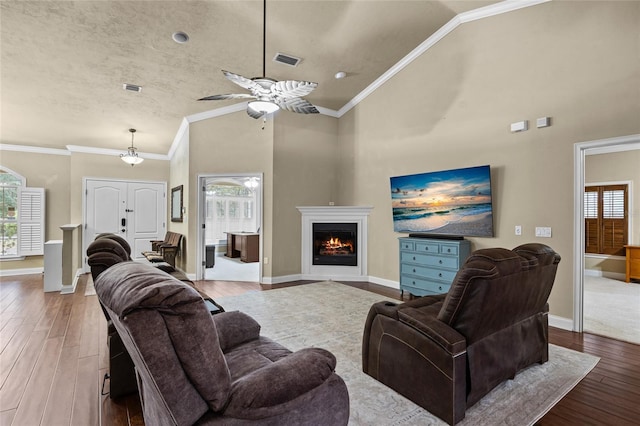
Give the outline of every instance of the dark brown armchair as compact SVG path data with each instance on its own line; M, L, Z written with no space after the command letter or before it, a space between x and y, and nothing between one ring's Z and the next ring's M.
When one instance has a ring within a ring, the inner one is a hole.
M401 304L382 302L373 305L366 321L363 342L363 371L449 423L454 425L465 417L465 411L500 383L515 376L518 371L534 363L545 363L548 359L548 298L551 291L560 257L552 248L532 242L510 250L498 248L477 250L468 258L456 276L447 294L423 297Z

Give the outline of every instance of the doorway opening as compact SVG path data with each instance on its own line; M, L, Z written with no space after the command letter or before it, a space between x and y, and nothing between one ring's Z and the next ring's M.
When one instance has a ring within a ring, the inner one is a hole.
M606 293L608 297L617 292L612 289L616 286L615 281L619 281L625 291L623 274L612 272L597 272L597 267L593 267L594 255L586 255L585 242L586 235L585 204L585 184L593 184L592 178L587 179L587 158L593 155L640 150L640 134L574 144L574 277L574 301L573 330L579 332L586 331L604 335L622 340L632 341L616 331L628 328L630 317L625 323L607 325L608 329L600 329L594 325L600 317L611 319L612 315L600 314L589 300L594 297L591 293L595 291L595 296L598 300L598 310L605 305L601 296ZM635 227L630 221L629 226L629 244L640 244L637 240L640 236L637 231L637 223ZM624 262L624 256L609 256L604 259L595 259L599 263ZM619 302L621 307L630 302L629 296L621 294ZM629 172L637 176L636 181L640 180L638 169L634 168ZM607 287L605 293L597 295L603 285ZM605 181L603 177L597 180Z
M243 173L241 174L215 174L199 176L199 186L201 192L198 198L199 206L198 228L200 233L198 255L197 279L207 280L261 282L262 273L261 260L262 246L261 232L262 224L262 173Z

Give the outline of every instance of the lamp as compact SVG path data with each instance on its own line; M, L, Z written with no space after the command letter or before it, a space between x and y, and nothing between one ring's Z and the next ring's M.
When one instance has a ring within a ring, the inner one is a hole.
M252 177L243 183L248 188L252 190L256 188L259 184L258 179L254 177Z
M262 100L256 100L248 103L248 107L259 113L261 112L267 114L273 113L279 109L279 106L274 103L270 101Z
M131 143L131 147L129 147L127 153L119 155L120 157L125 163L129 164L133 167L134 165L142 163L144 160L144 158L139 157L136 151L136 149L133 145L134 134L136 131L136 129L128 129L132 136Z

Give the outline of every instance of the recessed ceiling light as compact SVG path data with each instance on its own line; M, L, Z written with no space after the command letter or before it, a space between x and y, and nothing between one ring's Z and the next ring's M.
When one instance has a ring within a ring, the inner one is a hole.
M336 78L334 79L340 79L345 78L347 74L343 71L340 71L336 73L334 77Z
M176 43L183 44L187 42L188 42L189 38L188 34L185 33L185 32L179 31L172 34L172 38Z

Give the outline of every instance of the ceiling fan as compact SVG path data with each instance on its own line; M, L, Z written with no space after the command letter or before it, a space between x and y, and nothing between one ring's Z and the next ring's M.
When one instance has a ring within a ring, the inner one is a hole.
M266 0L263 0L263 60L262 77L255 77L250 79L228 71L222 70L225 77L234 83L248 90L251 94L225 94L208 96L198 99L198 101L236 99L255 99L248 103L247 112L250 117L257 119L281 109L297 113L308 114L319 113L316 107L302 98L312 92L318 86L315 82L292 80L277 81L265 76L266 62Z

